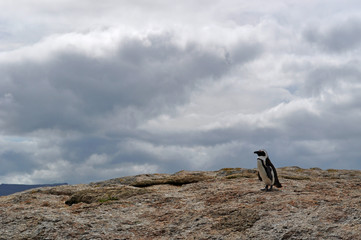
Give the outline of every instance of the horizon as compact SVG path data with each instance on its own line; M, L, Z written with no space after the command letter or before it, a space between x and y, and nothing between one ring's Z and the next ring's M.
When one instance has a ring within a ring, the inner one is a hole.
M183 169L206 171L230 167L256 168L254 150L266 148L275 166L297 166L308 168L361 170L359 143L361 139L361 63L361 2L353 0L345 2L320 0L297 2L277 0L270 3L259 0L253 1L217 0L211 2L186 0L175 4L164 0L131 2L110 0L89 3L61 0L54 2L28 0L19 2L4 0L0 2L2 13L0 19L0 122L0 182L27 184L50 182L85 183L125 176L160 172L173 173Z
M141 173L133 175L128 175L116 176L113 178L109 178L101 179L97 181L86 182L80 183L75 183L73 184L65 181L63 182L34 183L30 184L14 183L7 183L1 182L0 185L19 185L30 186L35 185L33 186L42 185L66 185L87 184L99 182L100 182L112 179L141 175L152 174L171 174L169 175L175 174L179 172L185 171L190 172L201 172L214 171L216 172L223 169L253 169L257 170L257 166L256 166L252 168L234 167L226 167L218 169L212 170L199 170L195 169L193 170L189 170L183 169L178 171L172 172L157 172ZM321 168L316 166L314 167L305 168L298 166L292 165L294 166L280 166L275 168L277 169L290 168L294 167L302 169L319 169L323 171L334 170L356 171L361 171L360 169L343 169L325 168Z

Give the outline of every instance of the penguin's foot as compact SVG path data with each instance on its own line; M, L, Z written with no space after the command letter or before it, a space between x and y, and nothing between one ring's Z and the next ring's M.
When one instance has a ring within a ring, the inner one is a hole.
M264 189L261 189L261 191L272 191L272 187L274 186L270 186L270 187L271 188L267 188L269 187L267 184Z

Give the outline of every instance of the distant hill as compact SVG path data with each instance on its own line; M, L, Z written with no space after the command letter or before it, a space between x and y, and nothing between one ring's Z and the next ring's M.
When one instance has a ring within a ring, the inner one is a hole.
M20 192L34 188L45 187L50 187L63 185L67 185L67 183L57 183L53 184L38 184L32 185L14 184L1 184L0 187L0 196L6 196L15 193Z

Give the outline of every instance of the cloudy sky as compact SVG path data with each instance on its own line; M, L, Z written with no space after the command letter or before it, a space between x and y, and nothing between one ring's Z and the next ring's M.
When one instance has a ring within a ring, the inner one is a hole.
M171 173L181 170L216 170L226 167L255 168L256 162L253 150L267 149L276 167L289 166L352 169L361 169L361 1L311 0L299 1L277 0L273 1L199 0L169 1L163 0L105 1L37 0L1 0L0 6L0 183L49 183L53 182L84 183L129 175L154 172Z

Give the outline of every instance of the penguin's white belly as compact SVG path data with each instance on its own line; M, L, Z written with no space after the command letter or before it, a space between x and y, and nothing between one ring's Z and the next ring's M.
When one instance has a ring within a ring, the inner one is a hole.
M271 172L272 176L273 176L272 180L268 177L266 171L263 166L261 161L259 159L257 162L257 166L259 171L260 177L261 175L262 180L265 184L270 186L274 184L274 175L272 170Z

